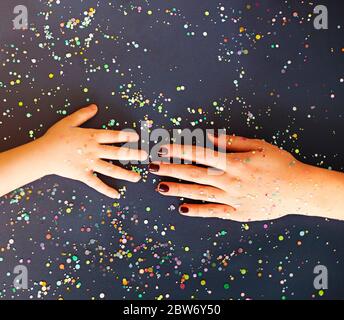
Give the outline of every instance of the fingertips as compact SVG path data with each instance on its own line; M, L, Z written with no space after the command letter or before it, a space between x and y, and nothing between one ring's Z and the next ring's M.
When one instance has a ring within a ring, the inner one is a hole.
M87 109L88 108L90 112L95 112L95 114L98 110L98 108L96 104L91 104L88 106L84 108Z
M165 194L165 195L169 193L170 189L170 186L166 183L160 183L157 187L156 191L160 193Z
M142 178L140 174L135 172L131 171L131 173L128 177L127 181L135 183L139 182Z
M88 106L80 109L64 119L64 120L72 126L76 126L76 127L81 125L95 116L98 111L98 109L97 105L93 104L92 104Z
M83 121L86 119L86 121L91 118L95 115L97 114L98 110L98 106L95 104L90 104L90 105L83 108L76 112L80 112L80 120Z
M88 174L90 175L85 176L80 179L81 182L85 183L85 184L108 197L115 199L119 199L120 197L120 193L115 189L111 187L106 184L96 176L92 174Z

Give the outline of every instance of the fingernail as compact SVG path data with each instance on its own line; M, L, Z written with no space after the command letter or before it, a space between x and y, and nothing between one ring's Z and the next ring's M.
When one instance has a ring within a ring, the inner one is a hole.
M216 131L215 129L213 137L214 136L216 138L220 137L219 136L217 129Z
M158 155L161 156L169 154L168 153L168 149L164 147L163 147L158 151Z
M180 213L185 214L189 212L189 208L184 206L180 207L180 211L179 209Z
M160 166L158 164L150 163L148 168L149 172L158 172L160 168Z
M162 185L161 183L158 187L158 191L163 193L167 193L169 190L169 189L168 185L162 183Z

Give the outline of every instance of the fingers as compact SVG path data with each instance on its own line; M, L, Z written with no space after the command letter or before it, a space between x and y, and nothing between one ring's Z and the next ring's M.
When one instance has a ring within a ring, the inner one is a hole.
M95 165L95 166L93 170L99 173L107 176L112 178L129 181L132 182L138 182L141 178L140 174L137 173L120 167L103 160L98 160Z
M250 139L243 137L232 135L222 136L216 137L210 134L208 136L210 140L214 143L215 146L217 146L222 149L233 152L245 152L256 151L261 150L267 147L268 145L265 141L257 139Z
M226 193L218 188L193 184L186 184L167 182L163 182L158 185L157 190L160 194L167 196L171 196L187 198L197 200L214 202L225 203L225 197Z
M68 116L64 119L61 121L63 121L71 126L75 126L76 127L81 125L95 116L98 110L97 106L94 104L92 104L87 107L82 108L72 114Z
M187 145L169 144L171 145L166 145L162 146L159 152L159 156L172 158L183 159L192 162L197 162L197 163L213 167L222 170L226 170L226 154L224 153L213 151L213 150L197 146Z
M133 149L122 147L116 147L104 145L100 145L98 149L98 156L101 158L105 159L118 160L122 160L126 161L135 160L143 161L147 159L148 155L146 151Z
M187 216L193 217L212 218L219 218L223 219L236 220L236 209L228 205L216 204L182 204L179 209L180 214Z
M151 163L149 166L149 171L154 174L161 176L166 176L187 181L194 182L199 184L208 185L219 187L223 186L222 180L219 179L225 172L210 168L203 168L191 165L174 164L158 163Z
M98 178L92 174L88 175L83 179L81 181L88 185L88 186L105 195L111 198L119 199L120 197L120 195L117 190L114 189L107 185Z
M98 143L103 144L121 143L128 142L136 142L139 140L139 136L136 132L132 131L120 131L96 129L87 129L90 134Z

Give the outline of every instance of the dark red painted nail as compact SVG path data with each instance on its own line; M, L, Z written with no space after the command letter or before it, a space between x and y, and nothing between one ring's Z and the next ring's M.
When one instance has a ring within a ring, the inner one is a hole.
M158 172L160 170L160 166L158 164L150 163L148 168L149 172Z
M158 155L161 156L163 156L168 154L168 149L164 147L163 147L158 151Z
M161 183L158 187L158 191L163 193L167 193L169 190L169 189L168 185Z
M184 206L181 206L180 209L180 213L185 214L189 212L189 208Z

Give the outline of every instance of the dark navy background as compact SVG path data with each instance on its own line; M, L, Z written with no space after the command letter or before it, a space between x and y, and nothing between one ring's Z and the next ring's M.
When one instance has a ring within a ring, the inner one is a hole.
M2 151L32 140L30 129L37 138L62 116L61 109L69 113L90 102L96 102L100 110L96 118L87 123L87 127L102 127L114 118L123 128L147 118L154 121L153 128L190 128L190 122L203 119L195 128L225 128L237 134L264 138L285 148L307 163L343 171L343 84L339 79L344 77L343 4L339 1L320 1L329 8L329 30L314 30L312 17L308 17L315 4L281 1L103 1L20 1L28 6L30 31L13 31L11 21L15 1L0 2L0 85L0 147ZM127 192L117 208L112 201L79 183L52 176L44 179L2 198L0 204L0 298L88 299L93 298L140 299L170 298L175 299L296 299L344 299L343 255L344 223L325 219L289 216L277 221L252 223L247 226L229 221L193 219L180 216L177 211L180 200L160 197L154 190L157 181L151 176L136 185L105 180L116 186L126 186ZM13 267L19 264L28 265L30 282L28 291L13 291ZM317 264L326 265L329 273L329 289L322 295L313 286L313 269ZM95 7L96 13L90 26L72 30L60 27L60 23L75 17L83 18L82 12ZM141 245L141 249L130 257L109 257L121 249L119 239L123 236L110 222L115 218L129 236L125 249L131 251ZM151 102L143 107L135 107L122 97L123 87L132 82L134 87L129 94L140 93ZM94 33L95 41L80 56L84 44L75 50L64 42L76 36L83 40ZM44 39L44 28L48 24L54 39ZM21 84L11 86L10 81L17 78L12 72L22 75ZM226 57L224 51L234 51L229 61L219 61L218 56ZM225 112L216 113L213 101L224 106ZM179 287L184 274L190 275L183 288ZM24 212L30 216L29 221L17 220ZM181 125L174 125L170 119L181 117ZM140 274L138 270L151 267L154 271ZM90 73L90 65L99 66L98 72ZM163 105L163 113L158 112L156 100ZM117 35L113 40L105 38L102 34ZM176 86L186 86L186 91L177 91ZM91 227L91 232L81 232L82 227ZM248 54L236 54L242 49L248 49ZM73 58L65 59L67 52L73 52ZM243 79L238 78L241 70L246 71ZM189 107L197 110L195 115L187 111ZM74 256L77 260L69 263L65 260ZM280 48L274 50L270 45L278 43ZM244 26L246 31L240 34L239 26ZM136 50L132 45L133 41L140 44ZM104 63L109 65L109 73L104 70ZM196 113L199 106L203 109L202 115ZM270 20L275 17L277 21L273 27ZM264 37L255 41L256 33ZM18 107L19 100L24 102L24 107ZM54 79L48 79L49 73L54 73ZM68 207L72 208L72 213L65 213ZM296 132L299 139L290 138ZM49 232L53 239L45 239ZM57 54L62 60L53 60ZM58 269L62 262L65 270ZM196 32L189 37L186 32ZM166 236L161 234L166 227Z

